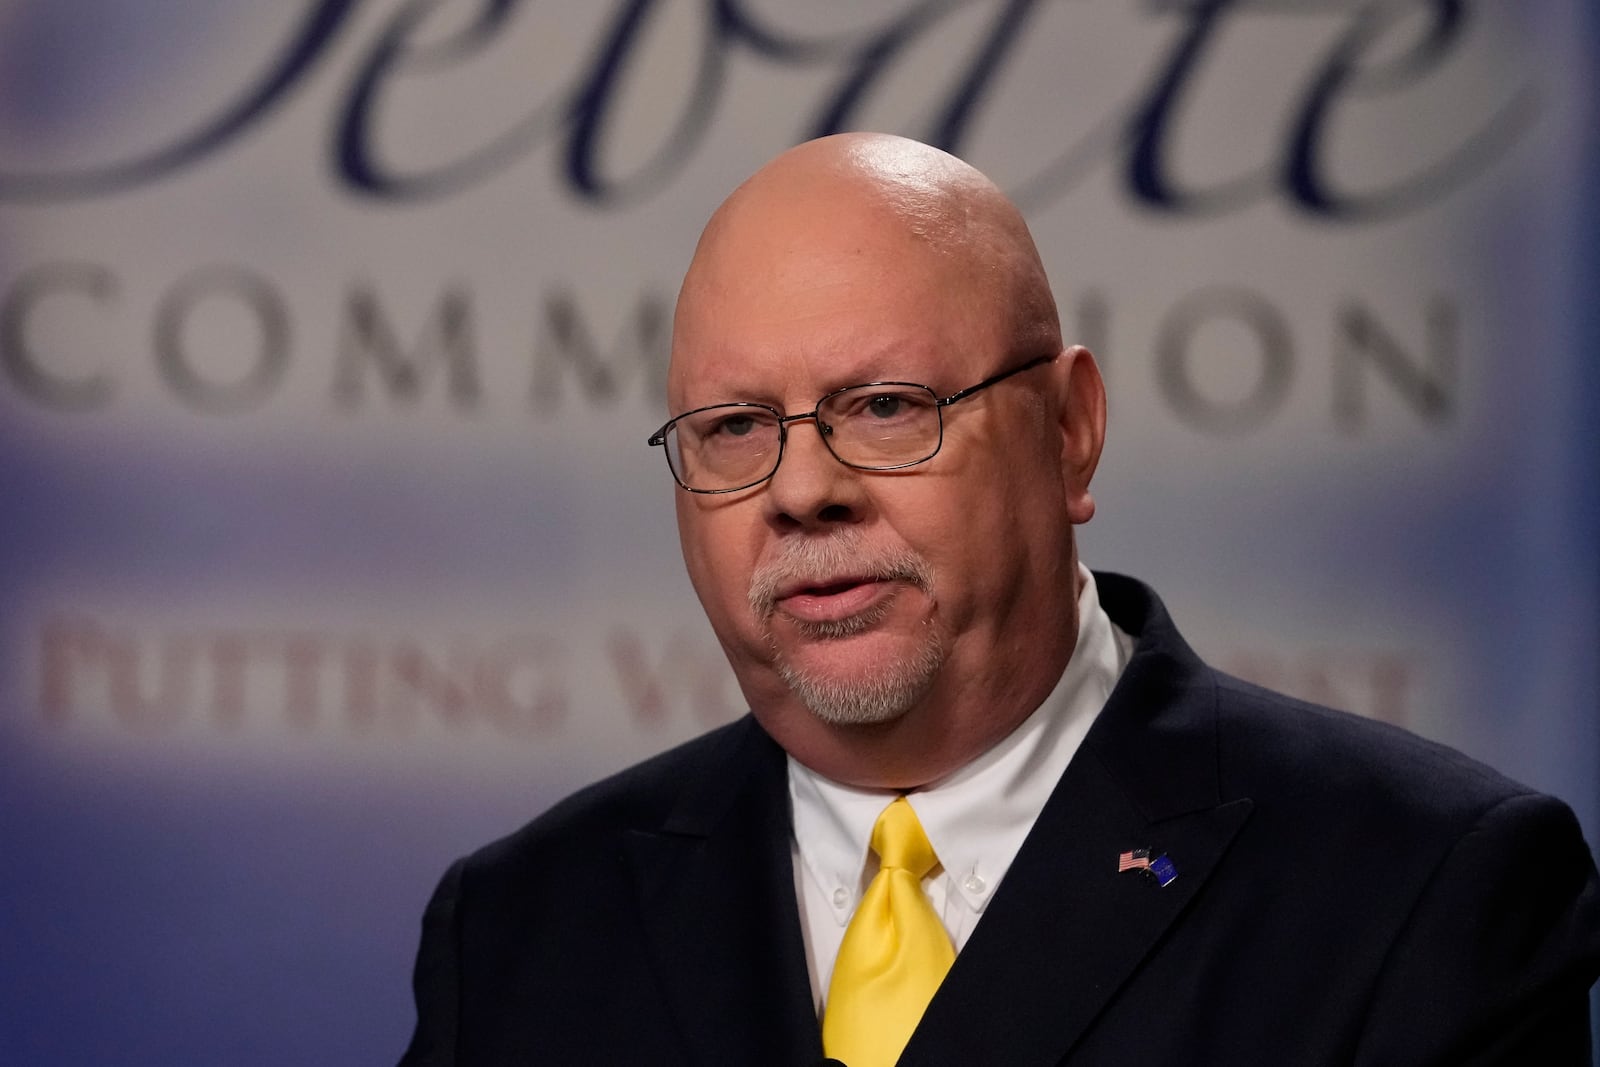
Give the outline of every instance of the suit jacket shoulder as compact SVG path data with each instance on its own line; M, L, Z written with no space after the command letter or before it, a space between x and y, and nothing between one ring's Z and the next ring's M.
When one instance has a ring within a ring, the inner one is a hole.
M468 867L489 877L515 877L518 869L568 850L588 854L597 835L614 833L620 828L659 828L674 820L713 824L737 793L728 786L730 778L770 771L772 761L782 762L782 754L748 717L697 737L574 792L514 832L477 850L465 860Z
M1400 832L1415 819L1420 833L1437 835L1461 828L1504 799L1534 791L1462 753L1389 724L1301 701L1228 675L1205 664L1188 648L1155 595L1141 584L1114 574L1098 578L1112 615L1138 638L1134 658L1096 727L1090 745L1132 784L1141 786L1151 747L1173 731L1182 731L1187 752L1162 751L1206 780L1195 796L1208 795L1214 771L1216 796L1242 797L1265 790L1294 802L1302 819L1320 815L1334 823L1368 816L1402 820L1390 830Z
M415 974L418 1024L404 1064L600 1063L812 1063L821 1057L790 870L790 834L784 753L748 716L584 789L515 832L459 861L445 876L427 910Z

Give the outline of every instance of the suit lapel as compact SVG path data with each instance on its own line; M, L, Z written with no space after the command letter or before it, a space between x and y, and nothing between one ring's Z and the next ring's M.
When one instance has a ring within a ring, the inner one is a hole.
M901 1061L903 1065L993 1061L1019 1067L1059 1063L1202 887L1250 810L1246 800L1153 823L1144 820L1133 807L1104 796L1113 786L1097 762L1080 760L1050 802L1070 823L1070 832L1051 843L1039 834L1061 827L1037 825L935 998ZM1178 867L1178 878L1163 889L1142 873L1116 873L1119 852L1148 845L1162 849Z
M727 733L724 744L697 780L687 783L676 807L661 829L632 831L627 840L650 951L663 985L663 995L678 1021L694 1062L715 1063L812 1064L821 1059L820 1035L811 995L793 883L786 769L783 752L748 718Z
M1249 799L1222 800L1219 782L1214 688L1209 673L1183 643L1152 594L1100 577L1102 597L1120 627L1140 636L1138 648L1111 697L1050 798L983 917L932 1002L900 1061L904 1065L962 1062L1001 1062L1017 1067L1060 1062L1199 893L1251 811ZM1179 874L1165 888L1140 872L1117 873L1120 853L1145 846L1170 857ZM1112 599L1145 598L1118 611Z

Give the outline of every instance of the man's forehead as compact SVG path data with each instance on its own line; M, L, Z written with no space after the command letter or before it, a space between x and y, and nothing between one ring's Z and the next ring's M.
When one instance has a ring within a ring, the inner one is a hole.
M840 296L862 282L862 269L922 269L948 256L950 248L937 246L917 227L876 199L846 196L811 196L774 202L766 199L724 214L703 238L685 280L685 295L701 299L722 294L774 288L817 290L833 287Z
M687 282L675 315L670 380L674 403L711 403L734 389L753 399L752 388L770 394L798 385L821 390L910 373L909 366L926 367L961 331L956 320L963 310L952 300L960 286L959 274L948 261L933 265L889 243L844 239L832 243L814 242L804 248L767 245L750 257L729 256Z
M721 402L752 401L783 407L787 401L808 401L845 386L883 380L938 381L948 376L944 366L952 361L953 346L939 334L926 334L921 337L887 337L854 345L827 345L775 342L743 348L714 343L701 347L674 350L670 394L675 411Z

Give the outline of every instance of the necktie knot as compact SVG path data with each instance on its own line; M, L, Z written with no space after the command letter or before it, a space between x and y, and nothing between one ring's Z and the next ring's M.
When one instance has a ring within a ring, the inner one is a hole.
M871 850L878 856L881 868L904 869L920 882L938 863L938 859L912 807L903 796L895 799L880 815L874 826L871 841Z

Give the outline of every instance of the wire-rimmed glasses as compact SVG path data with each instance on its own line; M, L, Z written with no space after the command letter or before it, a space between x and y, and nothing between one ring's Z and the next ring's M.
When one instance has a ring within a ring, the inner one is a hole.
M727 493L753 487L772 477L780 464L790 423L813 419L829 452L844 465L861 470L884 471L913 467L935 457L942 445L942 409L1016 374L1053 361L1054 355L1037 357L942 398L923 384L893 381L865 383L838 389L820 398L812 411L788 416L768 405L748 402L723 403L690 410L668 421L648 439L647 445L663 447L676 484L690 492L708 494Z

